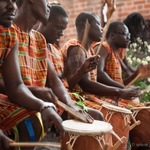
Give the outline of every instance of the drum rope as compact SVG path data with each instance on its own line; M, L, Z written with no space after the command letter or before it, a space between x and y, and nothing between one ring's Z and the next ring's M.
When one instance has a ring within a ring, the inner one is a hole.
M93 136L93 138L95 138L98 142L102 150L104 150L103 146L102 145L102 141L104 145L106 144L104 138L104 134L101 138L98 134L97 136Z
M134 118L136 118L137 115L140 110L134 110L132 113Z
M121 113L124 119L124 123L125 123L124 127L122 128L123 130L130 125L131 122L129 121L128 120L129 115L125 114L123 114Z
M73 150L73 147L75 142L79 136L80 135L73 135L69 134L70 139L69 139L68 143L67 141L66 143L68 150ZM72 140L72 144L71 142Z
M112 116L115 112L108 110L107 111L107 115L106 113L105 120L108 122L110 122L110 120Z
M70 139L68 140L70 141L66 142L67 148L69 150L73 150L73 147L77 139L80 135L71 135L69 134ZM104 135L100 136L101 135L95 135L97 136L92 136L93 138L97 140L102 150L105 150L106 143L104 137Z
M137 121L135 120L137 119L135 119L137 115L139 112L139 111L144 110L139 108L138 110L132 109L132 114L133 120ZM150 109L145 108L146 110L150 112Z

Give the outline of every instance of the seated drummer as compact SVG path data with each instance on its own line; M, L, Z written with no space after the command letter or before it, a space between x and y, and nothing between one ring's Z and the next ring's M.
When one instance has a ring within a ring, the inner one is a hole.
M71 77L76 73L83 63L87 57L91 56L93 52L89 50L90 46L93 41L100 41L100 40L102 33L100 24L100 20L98 16L90 12L82 12L77 16L76 21L77 38L75 39L70 40L67 42L65 44L62 48L62 50L64 57L65 67L68 83L71 90L73 86L74 88L74 81L71 80ZM118 87L108 86L98 82L96 82L96 70L90 72L86 72L78 77L78 85L72 90L81 93L81 95L86 95L86 98L89 101L84 101L85 105L89 106L93 108L97 109L101 108L96 103L101 102L105 100L105 98L99 98L99 96L115 96L127 99L131 99L138 96L140 92L138 88L133 87L125 89L120 88ZM81 44L84 37L84 35L86 20L88 20L90 27L85 46ZM93 95L94 93L95 97L89 98L90 99L87 98L89 95Z
M47 24L42 23L38 29L38 31L42 33L46 39L47 43L48 50L48 54L49 58L51 61L57 74L62 81L67 90L69 91L68 86L68 85L65 79L64 68L64 63L62 54L59 47L54 43L60 42L59 41L60 37L63 36L64 30L66 29L68 22L68 17L67 13L62 6L55 4L51 4L51 10L49 19L47 23ZM73 78L74 80L76 77L76 75L80 75L87 71L91 70L97 66L97 63L93 64L93 65L91 68L89 67L90 63L94 60L95 56L94 58L93 56L87 59L86 59L82 66ZM103 116L100 111L95 110L91 108L87 108L88 113L95 119L98 120L103 120ZM70 92L69 93L73 101L76 102L76 99L78 102L78 98L76 96L72 96L75 94ZM86 108L83 104L82 107L86 109ZM78 97L82 97L82 95L78 95ZM60 109L59 111L61 111Z
M106 85L111 86L117 87L123 89L124 89L126 85L127 85L141 72L148 72L147 67L140 67L126 79L123 79L122 74L123 70L123 67L126 67L120 56L120 54L119 52L125 48L127 48L130 40L130 34L128 29L124 23L120 22L112 22L109 26L109 27L106 34L106 41L102 43L102 48L99 53L100 57L100 60L98 64L97 73L97 81ZM119 104L125 106L128 104L134 105L137 106L142 104L138 103L135 103L131 101L127 101L123 100L121 101L124 102ZM95 54L100 44L100 42L98 42L94 44L90 47L94 48Z

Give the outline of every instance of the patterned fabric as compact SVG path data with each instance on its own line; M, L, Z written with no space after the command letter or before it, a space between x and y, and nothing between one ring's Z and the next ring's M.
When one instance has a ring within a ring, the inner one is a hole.
M11 49L13 48L17 41L17 38L16 33L13 27L7 28L4 27L0 25L0 78L2 78L2 69L1 71L2 67L1 69L3 63L8 55Z
M15 25L14 25L18 36L19 42L19 53L18 51L19 59L19 63L22 75L22 78L25 84L29 86L34 86L45 87L47 74L47 48L45 39L42 34L34 30L33 30L28 34L22 31Z
M94 52L92 51L88 51L90 52L86 51L86 49L82 46L80 41L76 39L71 39L73 40L70 40L67 42L65 44L62 48L61 50L63 55L64 61L66 60L67 56L67 52L69 48L69 47L74 46L78 46L82 48L85 53L86 57L87 58L94 54ZM94 70L90 72L91 80L96 81L96 72L98 71ZM77 91L82 93L84 91L79 87L81 86L77 85L76 86L73 90L73 91Z
M54 44L47 44L48 48L48 56L52 63L57 74L62 75L64 71L64 63L62 54L58 46ZM62 108L58 105L56 105L58 114L61 115L62 115L63 111L64 111L63 108ZM65 79L61 79L61 80L68 91L69 91L68 89L68 85L66 80Z
M118 53L121 59L123 60L125 58L127 51L127 49L123 48L119 48L118 51ZM93 52L95 46L97 46L102 42L93 42L90 47L90 50L91 48Z
M57 73L58 74L62 74L64 70L64 66L63 57L61 51L60 51L58 46L54 44L48 44L48 55L50 59L54 66L55 70Z
M83 101L86 106L92 108L99 110L101 109L101 105L104 103L108 103L105 101L109 100L108 98L96 96L92 94L89 94L85 92L81 89L79 85L75 85L77 86L74 88L72 93L70 93L71 98L74 99L75 97L76 101ZM94 55L94 52L91 48L89 52L88 52L84 49L79 40L74 39L69 41L62 47L61 51L62 50L64 60L64 62L67 57L67 50L68 50L70 46L78 46L82 48L86 55L88 57L92 55ZM96 81L96 74L97 70L93 70L95 71L90 72L91 78L91 80Z
M107 51L109 55L106 60L105 63L105 67L104 69L106 73L107 71L107 73L113 80L122 84L125 84L123 83L122 72L122 68L119 60L117 55L115 54L113 50L107 42L105 42L107 41L103 42L103 45ZM142 105L139 101L135 100L131 101L122 99L120 97L119 102L120 103L116 104L122 107L129 107L142 106ZM119 49L118 52L119 57L122 59L124 59L126 55L126 49ZM94 42L91 46L91 49L94 49L94 47L99 44L101 43L99 42L95 43ZM112 103L113 103L113 101L107 100L107 102ZM116 98L111 98L114 99Z
M103 42L103 46L104 46L108 53L108 56L105 62L105 67L104 69L106 73L107 71L107 73L111 78L117 82L121 83L122 84L123 84L122 75L122 70L120 62L118 58L118 57L111 48L109 44L107 42Z
M27 110L23 108L22 108L15 104L10 102L7 97L6 95L0 94L0 128L4 131L6 131L12 128L16 125L21 121L22 121L26 118L36 113L34 112L36 111ZM2 66L6 58L9 54L10 50L13 48L16 43L18 39L16 31L14 27L14 26L9 27L11 28L6 28L2 26L0 26L0 77L2 80Z
M119 67L121 67L121 65L118 58L115 54L114 52L106 41L102 43L104 44L103 45L106 49L109 55L106 61L106 63L105 70L112 79L122 84L123 84L122 75L122 71L119 70L123 70ZM125 58L126 54L126 49L120 48L118 51L118 53L119 57L123 60ZM100 42L93 42L90 47L91 50L94 51L94 47L100 44Z
M56 72L60 74L63 73L64 68L64 64L62 52L59 49L59 48L54 45L50 44L48 44L48 54L50 59L53 64L56 71ZM96 100L97 98L97 101L101 101L100 100L93 95L91 94L92 95L88 94L90 95L87 94L87 95L76 92L78 91L72 92L70 92L68 86L67 81L65 80L63 80L63 83L66 88L68 91L71 98L74 102L79 101L84 101L84 103L86 106L95 108L100 109L101 107L100 105L95 103L96 102L92 102L92 99L94 99L94 96ZM58 113L61 115L63 111L63 109L57 106L58 110Z
M61 52L59 47L57 45L53 44L48 44L48 56L52 63L57 74L61 76L64 72L64 64L62 52ZM61 80L66 88L68 89L68 84L66 80L67 79L62 78L64 79L61 79Z
M37 112L29 110L28 110L18 106L18 105L12 103L8 100L7 96L6 96L2 94L0 94L0 127L4 132L12 128L22 121L31 116L32 115L33 115Z

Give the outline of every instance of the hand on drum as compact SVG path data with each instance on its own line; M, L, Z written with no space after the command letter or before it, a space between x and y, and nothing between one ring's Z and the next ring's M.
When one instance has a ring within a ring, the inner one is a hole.
M83 120L87 120L88 123L93 123L94 119L90 116L92 115L90 115L84 110L79 106L75 105L73 105L72 108L77 112L79 112L79 116L80 114L79 119L82 115L82 118L86 118ZM76 119L78 119L77 117Z
M125 88L120 90L120 97L124 99L131 100L135 99L136 97L140 97L141 93L140 88L139 87L135 87L131 86L132 87Z
M48 133L48 130L51 122L53 121L56 126L57 126L60 131L60 133L63 137L64 133L64 130L62 124L62 119L61 118L53 108L54 107L48 107L44 109L43 110L41 113L42 118L45 132Z

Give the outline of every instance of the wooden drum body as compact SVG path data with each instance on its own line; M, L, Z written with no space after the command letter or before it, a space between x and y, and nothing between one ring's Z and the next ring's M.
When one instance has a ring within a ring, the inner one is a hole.
M149 150L150 148L150 106L146 107L142 107L132 108L133 116L136 120L140 120L141 123L132 130L130 132L130 138L132 149L132 150L136 150L141 148L141 149L143 148L145 150Z
M112 127L109 123L101 121L96 121L95 119L94 123L90 124L81 122L76 120L67 120L62 123L66 133L65 137L62 140L62 150L104 150L106 149L113 150L112 146L112 134L113 132Z
M120 145L121 146L117 149L120 150L126 150L127 148L127 142L129 134L130 128L130 123L132 112L130 110L123 108L117 106L104 104L103 106L102 104L102 108L101 110L104 115L105 121L110 123L113 127L114 132L120 137L121 137L125 136L126 138L126 142ZM118 139L113 138L113 143L116 143L116 140Z

